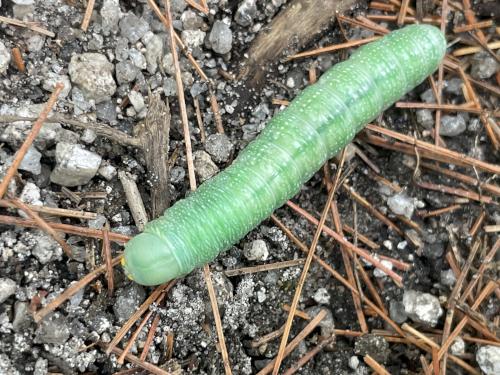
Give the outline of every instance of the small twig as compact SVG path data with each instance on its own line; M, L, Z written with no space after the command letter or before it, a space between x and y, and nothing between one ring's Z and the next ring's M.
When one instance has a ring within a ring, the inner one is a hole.
M193 97L193 101L195 109L197 122L200 132L200 140L203 144L204 143L206 139L206 134L203 122L202 114L200 108L199 100L197 96Z
M95 213L91 212L74 210L58 208L55 207L41 206L27 204L25 205L33 211L40 213L51 216L56 216L76 218L83 220L91 220L96 219L98 215ZM0 199L0 207L11 208L16 207L14 203L7 199Z
M77 282L73 283L54 299L41 309L39 310L33 315L35 322L40 322L45 316L59 307L63 303L77 293L77 292L97 278L100 274L106 272L107 268L107 265L102 265L85 276ZM118 256L112 259L112 265L115 266L120 262L122 256Z
M195 0L185 0L189 5L205 14L208 14L209 10L209 9L207 5L204 1L205 0L201 0L199 1L203 3L201 4L197 3Z
M391 375L387 370L374 359L369 355L367 355L363 357L364 362L378 374L381 375Z
M224 134L224 130L222 122L222 120L218 103L215 94L210 85L209 89L210 99L211 106L215 121L217 132L221 134Z
M150 329L140 356L140 358L143 362L146 358L150 347L153 341L156 330L160 321L160 315L156 314L151 325Z
M250 267L246 267L237 269L229 270L224 271L225 275L229 277L238 276L260 272L297 266L303 264L305 260L303 259L296 259L294 260L284 261Z
M14 47L13 49L12 47L12 57L15 64L18 70L22 73L26 72L25 71L25 66L23 58L20 50L18 47Z
M141 148L142 144L140 139L131 136L121 131L104 124L92 122L86 123L61 115L54 115L47 118L45 122L58 122L67 124L80 129L90 129L96 132L97 135L105 137L111 140L113 140L122 145ZM10 123L20 121L34 121L38 118L6 115L4 116L0 116L0 123Z
M63 84L57 83L55 89L48 101L35 123L34 123L30 132L18 151L13 161L0 184L0 199L4 196L8 188L10 182L33 142L40 131L44 122L46 121L48 115L57 101L57 98L63 88Z
M81 28L84 32L86 32L88 28L91 18L95 3L95 0L88 0L87 5L84 16L82 21Z
M173 26L169 0L164 0L164 5L166 13L166 18L168 26L167 30L169 35L170 44L174 67L179 105L183 127L184 139L186 150L186 159L188 167L188 172L191 191L196 190L196 182L193 159L191 141L185 99L183 83L182 82L180 66L176 46L175 33Z
M123 187L127 201L129 207L133 217L136 225L139 230L142 231L148 221L148 217L139 191L136 182L128 172L120 171L119 170L118 175L119 179Z
M467 24L459 26L456 26L453 30L454 33L459 33L471 31L476 30L482 28L487 28L492 26L493 24L493 20L489 19L491 20L487 20L471 24Z
M176 375L164 370L150 363L146 362L131 354L127 352L125 359L131 363L136 365L149 372L156 375ZM117 355L121 355L123 352L122 350L116 347L111 347L105 343L99 342L99 344L108 354L112 352Z
M353 47L369 43L380 38L379 36L373 36L375 37L370 37L363 39L356 40L352 40L348 42L334 45L320 48L291 55L286 58L286 61L290 61L296 59L315 56L322 54L339 50Z
M175 284L177 280L173 280L168 283L163 284L158 286L143 303L134 313L120 329L116 334L109 344L106 350L106 354L110 354L116 346L122 339L144 312L149 309L150 305L157 300L159 296L163 293L167 293Z
M480 46L474 46L470 47L466 47L454 50L452 54L453 56L458 57L476 53L482 51L484 47ZM500 41L497 41L489 43L486 44L487 48L491 49L492 50L500 48Z
M458 196L477 201L488 204L498 205L498 203L494 201L491 197L484 195L480 195L476 193L463 189L455 188L440 184L436 184L420 181L416 183L419 187L426 189L454 195Z
M324 348L330 344L335 340L335 336L332 336L322 341L312 349L303 356L286 371L285 371L283 375L291 375L297 372L301 368L317 354Z
M15 19L2 16L0 16L0 22L26 28L39 33L47 36L53 38L57 35L54 33L36 25L35 23L31 22L27 22Z
M283 358L287 356L299 345L301 341L311 333L325 317L327 313L326 310L321 310L306 326L286 347L283 353ZM267 364L261 371L259 371L257 375L262 375L269 374L273 369L275 365L277 357Z
M404 23L409 4L409 0L402 0L397 19L397 24L401 27Z
M52 223L46 223L56 231L86 237L94 238L99 239L103 239L103 235L101 230L75 226L66 224ZM35 220L31 219L22 219L17 217L0 215L0 224L19 226L33 228L39 228L39 226ZM108 234L110 240L117 243L122 244L127 242L131 237L118 233L111 232Z
M113 270L112 259L111 248L109 238L109 223L106 222L106 225L102 232L103 232L103 241L102 252L105 263L107 267L106 274L107 281L108 285L108 294L110 297L113 295L114 285L114 275Z
M225 371L226 375L232 374L229 358L226 345L222 326L222 322L217 304L217 300L211 277L211 273L208 264L203 267L205 281L207 285L207 288L209 295L217 333L219 339L219 343Z

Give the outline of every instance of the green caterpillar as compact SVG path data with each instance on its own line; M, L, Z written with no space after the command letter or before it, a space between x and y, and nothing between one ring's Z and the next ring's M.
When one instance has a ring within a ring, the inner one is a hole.
M136 236L126 244L123 265L130 278L143 285L156 285L181 276L210 261L239 240L299 191L300 187L330 158L339 152L369 122L436 70L445 53L446 41L439 29L428 25L410 25L362 47L347 61L337 64L324 74L316 84L307 88L282 112L273 118L259 136L242 151L232 165L204 184L190 196L177 202L159 218L148 223L143 233Z

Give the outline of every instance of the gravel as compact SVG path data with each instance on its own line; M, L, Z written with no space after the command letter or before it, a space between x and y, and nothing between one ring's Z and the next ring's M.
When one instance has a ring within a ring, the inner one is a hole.
M404 292L402 304L404 305L405 313L414 321L430 327L436 326L440 317L444 314L438 298L428 293L424 293L413 290L408 290Z
M0 303L2 303L8 299L6 298L8 298L15 293L17 288L17 284L15 281L8 278L1 278L0 281Z
M230 27L224 22L220 21L216 21L213 25L209 37L209 41L211 45L213 51L219 54L225 54L230 52L232 47L232 33Z
M42 155L34 146L30 146L26 154L20 164L18 169L22 170L27 171L35 175L41 174L41 169L42 167L40 162Z
M86 150L81 145L62 143L57 143L55 156L56 160L56 165L50 176L51 182L64 186L78 186L87 184L95 175L101 163L101 157L93 152Z
M475 54L472 59L471 76L477 79L487 79L493 76L497 72L499 65L495 59L490 55L484 51Z
M221 134L217 133L211 135L207 137L205 144L205 149L212 157L215 162L220 163L224 163L228 161L234 149L234 145L226 134Z
M253 261L266 261L269 256L269 251L267 243L264 240L258 239L251 242L253 243L245 245L244 255L248 260Z
M481 369L485 375L496 375L500 373L500 347L489 345L485 346L481 346L476 353L476 359Z
M415 200L407 196L403 193L393 195L393 196L389 198L387 202L389 207L394 214L398 215L402 215L410 219L412 216L415 209Z
M454 137L461 134L466 130L467 126L466 122L463 116L459 115L453 116L446 115L442 117L439 131L440 135L448 137Z
M205 181L209 179L219 172L219 168L217 166L212 160L209 154L204 151L200 150L194 152L193 155L195 171L197 175L201 182Z
M2 74L6 73L11 59L11 55L9 50L7 48L4 43L0 41L0 74Z
M72 57L68 67L68 71L71 78L71 82L81 89L87 100L93 100L96 104L108 100L116 92L116 84L113 77L114 65L110 63L105 55L97 53L85 53L80 55L76 55Z

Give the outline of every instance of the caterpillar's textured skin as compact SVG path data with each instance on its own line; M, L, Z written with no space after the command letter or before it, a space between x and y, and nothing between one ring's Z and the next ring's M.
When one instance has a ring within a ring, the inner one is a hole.
M282 112L271 120L259 136L242 151L230 167L200 186L198 190L185 199L179 201L166 211L164 216L148 223L145 230L127 243L123 262L127 274L139 284L155 285L183 275L211 260L235 243L299 191L300 187L318 170L325 161L336 154L371 120L435 71L445 52L446 42L441 32L436 27L425 25L412 25L391 33L383 38L362 47L347 61L337 64L324 74L316 84L306 89Z

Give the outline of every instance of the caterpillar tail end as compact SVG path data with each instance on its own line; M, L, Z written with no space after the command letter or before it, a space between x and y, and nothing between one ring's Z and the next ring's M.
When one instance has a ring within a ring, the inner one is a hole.
M139 284L150 286L162 284L185 274L182 270L177 259L174 254L174 249L170 249L165 243L159 240L154 234L143 232L130 240L125 246L125 251L121 261L121 264L128 278Z

